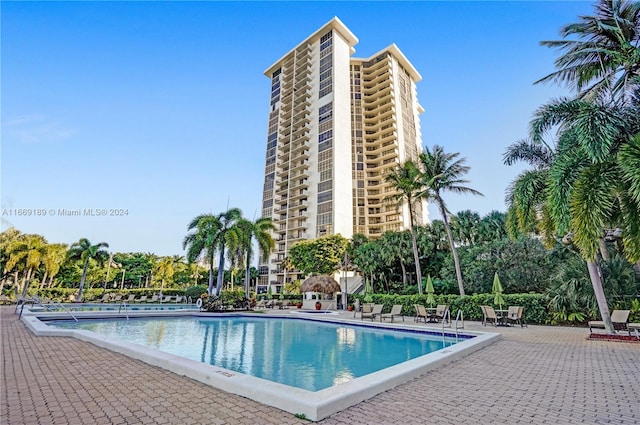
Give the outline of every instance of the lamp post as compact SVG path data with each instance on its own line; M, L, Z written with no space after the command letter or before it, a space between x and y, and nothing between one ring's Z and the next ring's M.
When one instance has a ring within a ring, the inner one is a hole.
M346 250L345 251L343 262L344 284L345 282L344 289L343 310L347 310L348 308L348 284L347 269L349 262L348 254Z

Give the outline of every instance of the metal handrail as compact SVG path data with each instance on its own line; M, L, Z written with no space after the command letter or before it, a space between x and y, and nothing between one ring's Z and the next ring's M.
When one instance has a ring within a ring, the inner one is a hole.
M128 321L129 319L127 305L128 304L124 301L120 303L118 312L120 315L121 310L124 308L126 318L127 318Z
M23 299L18 301L18 302L22 301L20 313L18 318L21 318L24 309L24 305L29 302L33 305L37 305L48 311L51 311L51 306L55 306L65 312L69 315L77 322L78 320L73 313L62 304L60 303L50 303L45 305L38 297L34 296L29 299ZM16 309L17 311L17 306Z

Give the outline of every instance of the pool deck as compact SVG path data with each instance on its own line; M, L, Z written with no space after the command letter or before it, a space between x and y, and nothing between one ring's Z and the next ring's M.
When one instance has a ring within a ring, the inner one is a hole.
M472 354L317 422L321 424L442 424L513 423L548 424L601 423L640 424L640 343L593 341L587 339L589 329L579 328L536 326L508 328L483 327L477 322L465 322L465 330L501 332L501 340ZM0 310L1 371L0 392L0 424L288 424L309 423L281 410L238 396L227 393L190 379L73 338L34 336L18 318L12 306L2 306ZM353 313L340 313L345 320L353 320ZM413 318L407 317L405 323L414 324Z

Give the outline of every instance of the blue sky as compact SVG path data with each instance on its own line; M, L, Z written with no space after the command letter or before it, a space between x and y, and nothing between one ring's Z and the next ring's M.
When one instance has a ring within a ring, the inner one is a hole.
M592 2L207 2L1 2L1 201L3 230L12 225L24 232L43 234L49 242L72 243L83 237L110 244L110 250L153 252L159 255L183 254L182 243L189 221L200 213L220 213L229 207L239 207L249 219L260 214L270 83L262 71L334 16L338 16L359 39L355 56L367 57L395 42L424 78L418 85L418 97L426 112L421 116L423 145L443 144L447 152L459 152L468 159L470 185L484 193L485 197L446 196L451 211L470 209L483 215L493 210L505 211L504 190L522 168L502 165L504 147L526 136L531 114L544 102L567 93L562 87L532 83L552 71L555 52L538 44L540 40L558 39L561 27L593 12ZM127 216L60 216L60 209L77 210L127 210ZM19 216L21 208L46 215ZM432 205L431 218L440 218Z

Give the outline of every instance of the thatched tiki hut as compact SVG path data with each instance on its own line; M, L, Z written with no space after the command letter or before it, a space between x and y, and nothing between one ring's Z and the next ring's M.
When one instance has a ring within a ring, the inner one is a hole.
M321 309L335 309L336 307L334 294L341 291L341 288L338 282L330 276L324 275L308 277L301 285L300 291L305 294L303 302L303 308L308 309L316 309L316 302L321 302Z

